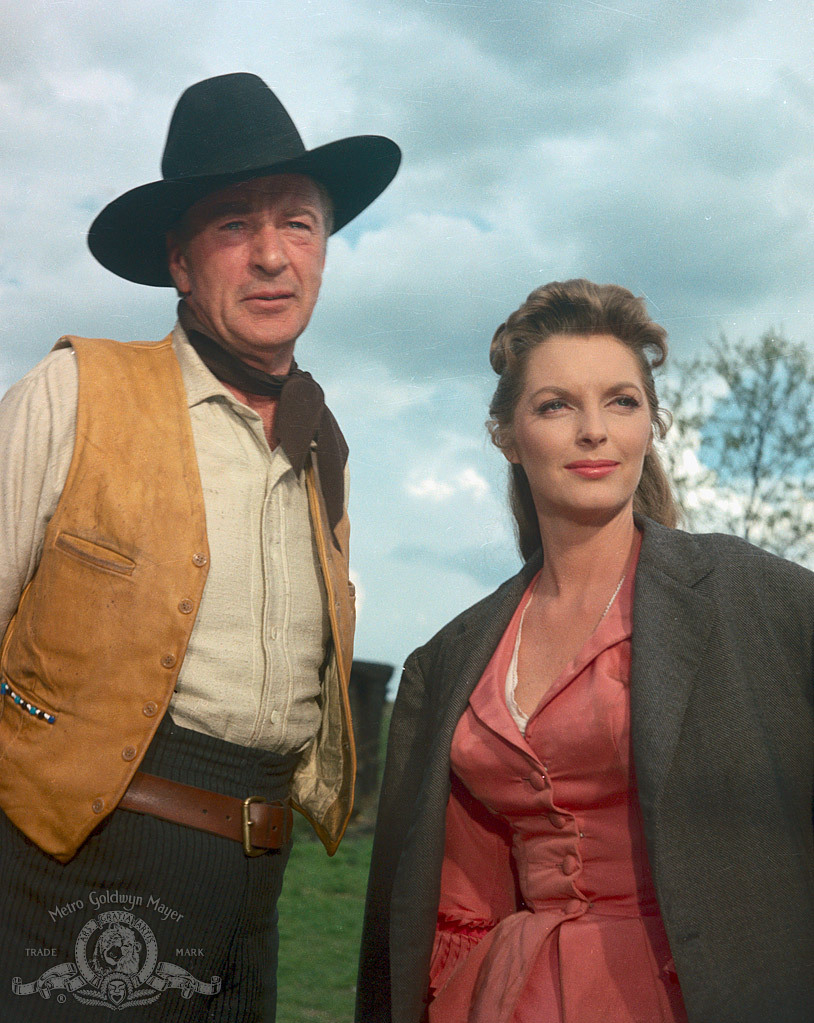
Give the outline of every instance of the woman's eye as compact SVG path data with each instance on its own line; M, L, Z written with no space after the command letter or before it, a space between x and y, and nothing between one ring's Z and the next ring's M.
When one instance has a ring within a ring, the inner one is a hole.
M627 408L636 408L640 407L640 403L638 399L630 395L620 395L615 400L620 406Z
M566 407L566 403L561 399L551 399L541 404L538 408L539 413L553 412L558 411Z

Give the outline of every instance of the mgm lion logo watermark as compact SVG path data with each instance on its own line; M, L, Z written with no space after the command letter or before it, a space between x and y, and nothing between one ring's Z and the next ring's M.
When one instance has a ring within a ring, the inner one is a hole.
M19 976L12 979L12 992L21 996L36 994L47 1000L56 991L69 993L79 1002L116 1010L149 1004L169 989L179 989L183 997L189 999L193 994L214 995L220 991L222 980L214 975L209 983L198 980L182 967L166 962L158 962L158 944L149 925L129 911L115 910L101 913L83 926L75 944L75 961L49 967L36 981L25 984ZM65 995L59 994L59 1000L64 1001Z

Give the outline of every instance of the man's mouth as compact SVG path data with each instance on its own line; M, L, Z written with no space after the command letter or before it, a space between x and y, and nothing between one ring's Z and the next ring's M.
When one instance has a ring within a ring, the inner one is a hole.
M293 298L293 292L281 290L272 292L259 292L253 293L245 297L242 301L274 302Z

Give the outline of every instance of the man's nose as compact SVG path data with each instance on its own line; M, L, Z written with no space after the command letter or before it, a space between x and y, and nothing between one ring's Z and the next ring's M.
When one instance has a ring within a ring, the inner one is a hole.
M288 265L288 257L280 233L275 225L267 223L257 228L252 236L252 246L251 257L253 265L260 272L271 275L276 275Z

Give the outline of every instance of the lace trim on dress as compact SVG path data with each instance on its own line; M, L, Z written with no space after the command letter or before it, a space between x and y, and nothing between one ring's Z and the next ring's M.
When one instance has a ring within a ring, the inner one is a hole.
M462 920L439 913L429 971L429 996L434 997L454 970L458 962L467 955L498 922L494 920L478 919Z
M520 732L524 736L530 717L521 710L516 701L516 690L518 683L518 674L517 667L524 617L531 602L531 598L524 608L521 617L512 657L507 672L505 687L505 696L507 707Z

